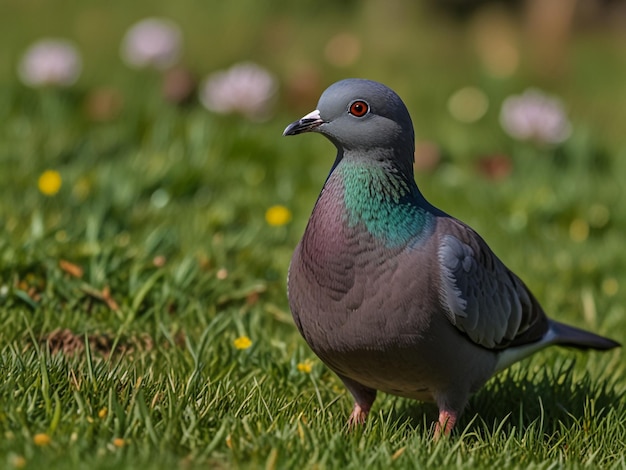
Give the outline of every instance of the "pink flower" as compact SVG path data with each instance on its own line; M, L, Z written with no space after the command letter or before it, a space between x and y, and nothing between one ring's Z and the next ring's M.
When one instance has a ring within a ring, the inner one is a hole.
M500 122L503 128L511 137L521 140L532 140L543 143L560 143L566 140L571 134L571 125L560 100L549 96L536 89L528 89L523 94L511 96L505 99L502 105L500 115Z
M80 74L82 66L81 59L76 47L67 40L50 38L38 41L29 47L24 54L18 66L18 73L23 83L29 86L35 87L49 85L66 87L75 83Z
M149 18L138 22L131 27L124 36L121 47L121 57L130 67L141 68L150 66L160 70L164 70L176 63L180 55L182 40L181 31L175 23L167 19Z
M277 83L273 75L265 69L253 63L247 62L233 65L229 70L215 72L204 81L200 90L200 100L207 109L219 113L239 113L251 119L262 119L267 117L272 100L277 90Z

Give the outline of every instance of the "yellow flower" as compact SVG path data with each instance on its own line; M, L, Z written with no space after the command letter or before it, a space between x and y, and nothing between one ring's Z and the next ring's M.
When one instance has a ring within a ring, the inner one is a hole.
M265 216L266 221L269 225L274 226L281 226L286 224L291 221L292 216L291 211L287 207L280 205L274 205L267 209Z
M104 419L106 418L108 414L108 410L107 407L104 407L98 411L98 416L100 419Z
M125 440L122 438L115 438L113 441L113 445L116 447L120 448L125 446L126 444Z
M45 170L40 176L38 180L38 187L41 193L47 196L52 196L58 193L60 189L62 184L62 180L61 176L58 171L52 170Z
M307 359L297 364L297 369L298 371L306 374L310 374L312 370L313 364L313 362L309 359Z
M237 350L244 350L249 348L250 346L251 348L252 343L251 339L247 336L244 335L237 338L233 341L233 344Z
M49 435L45 433L38 433L33 436L33 441L36 445L41 447L49 445L51 443L51 439Z

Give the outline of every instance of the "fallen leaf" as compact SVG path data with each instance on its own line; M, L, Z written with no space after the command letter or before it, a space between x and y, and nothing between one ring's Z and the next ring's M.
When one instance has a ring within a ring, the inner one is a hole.
M72 276L78 278L82 278L84 273L83 268L69 261L60 258L59 262L59 266L63 271Z
M102 298L103 300L107 305L110 309L116 312L120 310L119 306L115 300L111 297L111 294L109 286L105 286L102 291Z

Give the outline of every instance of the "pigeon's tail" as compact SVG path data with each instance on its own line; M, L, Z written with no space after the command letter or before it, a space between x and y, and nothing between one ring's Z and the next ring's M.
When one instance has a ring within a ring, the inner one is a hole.
M555 345L575 348L584 350L588 349L603 350L607 350L621 346L618 342L612 340L581 329L557 322L550 319L548 322L548 330L540 340L522 345L508 348L499 353L496 365L496 372L504 369L516 362L548 346Z
M550 344L583 349L608 350L622 345L613 340L581 329L551 320L549 330L546 336L550 336Z

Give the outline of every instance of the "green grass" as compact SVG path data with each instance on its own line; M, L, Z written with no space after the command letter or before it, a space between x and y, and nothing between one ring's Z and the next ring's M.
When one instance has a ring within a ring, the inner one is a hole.
M177 109L160 101L156 76L117 68L110 78L101 74L117 60L115 48L86 65L86 76L73 91L28 90L5 68L0 73L0 226L0 468L418 468L423 467L626 468L626 383L623 350L587 354L553 347L495 377L473 397L453 436L438 443L431 441L435 407L381 394L364 429L349 433L345 424L353 403L339 380L316 359L295 330L286 302L285 281L289 260L334 157L333 146L318 136L281 138L284 126L314 107L315 102L293 103L282 94L275 117L263 124L210 114L197 105ZM372 52L349 70L335 70L320 59L324 42L338 30L362 31L381 11L353 6L348 25L342 24L343 11L314 12L311 6L281 15L262 9L241 16L252 32L276 27L301 29L283 61L264 44L246 48L245 37L207 58L197 69L221 66L246 54L269 66L286 82L298 56L319 64L324 86L341 76L362 75L384 80L406 98L420 137L436 140L441 146L443 161L435 170L416 174L421 189L432 202L469 223L481 233L499 256L527 282L551 316L623 341L626 328L626 209L623 203L626 152L620 132L602 122L623 122L619 98L598 101L598 73L580 76L560 88L574 108L574 136L560 148L541 148L508 140L497 125L497 102L532 74L498 83L481 75L471 60L448 63L456 46L463 47L462 34L445 23L440 31L423 18L417 31L408 20L377 44L364 35L364 49ZM480 82L494 103L484 120L472 126L453 122L444 109L447 95L468 82ZM125 98L125 107L117 120L92 123L83 112L86 94L111 79ZM611 61L616 48L589 49L587 38L576 36L572 56L576 70L587 64L624 78L623 66ZM510 154L515 170L503 181L488 180L476 168L477 157L498 153ZM91 9L65 2L46 28L53 33ZM38 191L37 178L48 168L60 172L63 184L58 194L48 197ZM12 36L20 46L41 27L33 15L19 32L16 24L0 32L6 44ZM267 225L264 212L275 203L285 205L294 213L291 223L278 227ZM184 2L174 16L189 23L189 38L203 37L193 4ZM101 21L116 27L100 31L112 36L125 27L122 5L116 4ZM398 72L409 45L421 59L434 64L429 74L413 64ZM224 25L214 18L212 35L227 34L236 11L224 10ZM189 56L199 64L205 52L202 41L190 41ZM239 351L232 342L241 335L251 338L252 347ZM319 31L307 21L310 17L333 20ZM43 432L51 438L48 446L37 446L33 437ZM431 38L431 43L402 42L405 37ZM75 28L89 46L90 29ZM590 106L597 110L598 122L584 113ZM313 365L309 374L297 368L308 361ZM606 36L591 40L606 46ZM16 3L11 12L26 14Z

